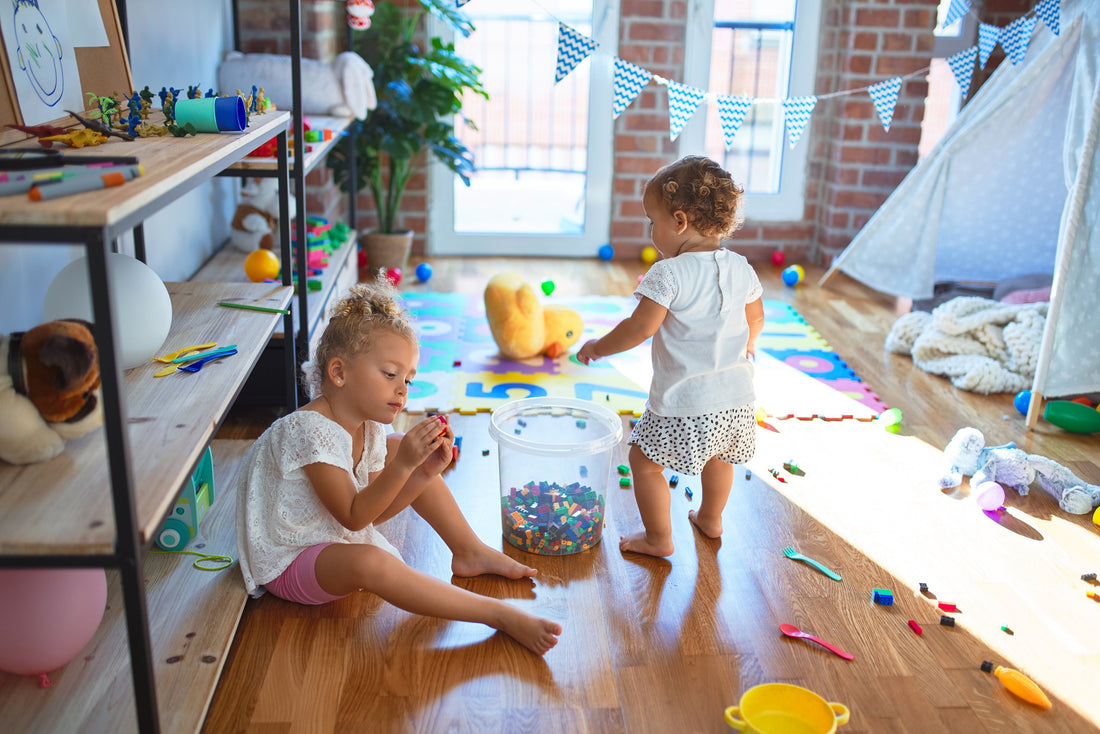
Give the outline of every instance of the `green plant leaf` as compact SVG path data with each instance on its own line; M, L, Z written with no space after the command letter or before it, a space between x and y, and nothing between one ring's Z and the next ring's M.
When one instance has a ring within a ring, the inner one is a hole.
M353 32L353 47L373 69L377 105L364 120L354 122L354 151L350 144L337 146L326 161L342 191L369 188L374 198L381 232L392 232L406 185L416 162L427 152L468 184L475 165L471 151L454 135L453 118L476 129L462 114L463 95L468 92L489 98L480 80L481 69L458 56L452 44L430 37L427 50L421 50L413 40L416 29L428 12L440 18L458 32L468 36L474 25L446 0L418 0L419 6L405 12L389 1L377 2L370 29ZM355 159L355 182L351 181L351 162Z

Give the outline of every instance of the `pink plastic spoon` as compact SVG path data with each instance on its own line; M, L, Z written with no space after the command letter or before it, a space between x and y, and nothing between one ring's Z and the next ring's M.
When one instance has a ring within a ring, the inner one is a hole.
M835 654L847 660L854 660L853 655L817 637L801 630L797 627L793 625L784 623L780 625L781 632L788 637L808 639L821 645Z

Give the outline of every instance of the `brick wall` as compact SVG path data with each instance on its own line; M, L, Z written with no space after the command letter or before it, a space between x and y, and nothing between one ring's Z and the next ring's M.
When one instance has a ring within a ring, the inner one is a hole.
M290 54L290 19L289 4L283 0L239 0L239 31L242 51L248 53ZM304 58L330 61L345 48L345 13L343 0L300 0L300 12L302 52ZM344 217L346 198L332 182L331 172L325 166L318 166L306 177L307 209L310 215L333 219Z
M927 83L921 78L904 82L890 133L884 133L866 93L819 100L801 145L810 145L804 216L798 221L771 222L754 219L749 209L745 226L735 237L733 246L751 259L761 259L780 247L793 259L824 261L843 248L916 162ZM916 0L903 4L866 0L824 0L815 94L862 87L927 66L931 53L936 0ZM676 156L675 144L669 141L666 88L651 84L635 103L620 116L615 127L615 173L612 242L619 257L635 257L648 242L641 217L642 190L647 176ZM682 0L622 0L619 56L667 78L682 79L686 3Z
M749 210L745 226L736 236L734 247L755 261L765 258L777 247L787 251L790 261L811 261L824 264L845 247L916 162L927 84L922 76L903 81L890 131L884 132L866 92L820 99L800 145L809 145L804 216L792 222L757 221ZM859 88L896 76L926 68L931 57L937 0L823 0L816 95ZM641 205L644 183L655 170L676 157L676 146L668 137L667 88L651 83L615 123L611 240L618 258L635 258L648 242ZM682 80L687 0L621 0L619 56L666 78ZM344 47L343 3L338 0L302 0L303 46L306 57L329 58ZM242 38L246 50L284 53L287 34L283 4L266 0L241 0ZM425 253L428 197L426 167L422 162L407 188L399 225L416 231L413 253ZM338 212L344 205L326 169L320 167L310 176L311 198L324 212ZM1002 27L1031 8L1032 0L986 0L982 20ZM371 196L360 192L358 228L369 229L375 221ZM998 49L984 73L983 80L1003 56ZM398 5L413 7L416 0L396 0Z

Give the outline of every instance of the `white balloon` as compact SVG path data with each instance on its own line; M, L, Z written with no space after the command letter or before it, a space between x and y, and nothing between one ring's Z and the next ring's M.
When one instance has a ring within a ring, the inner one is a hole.
M164 284L152 269L133 257L116 253L107 253L107 262L110 302L117 326L115 335L117 355L122 369L129 369L145 363L155 355L166 339L172 323L172 308L170 296ZM81 257L65 266L55 277L47 289L44 301L44 314L46 319L79 318L94 322L86 257Z

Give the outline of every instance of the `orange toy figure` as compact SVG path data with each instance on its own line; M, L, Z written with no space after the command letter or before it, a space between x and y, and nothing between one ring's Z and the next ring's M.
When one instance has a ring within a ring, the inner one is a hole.
M981 668L984 672L992 672L1011 693L1028 702L1045 709L1052 709L1052 703L1046 695L1032 680L1022 673L1016 670L998 666L994 668L992 662L984 661Z

